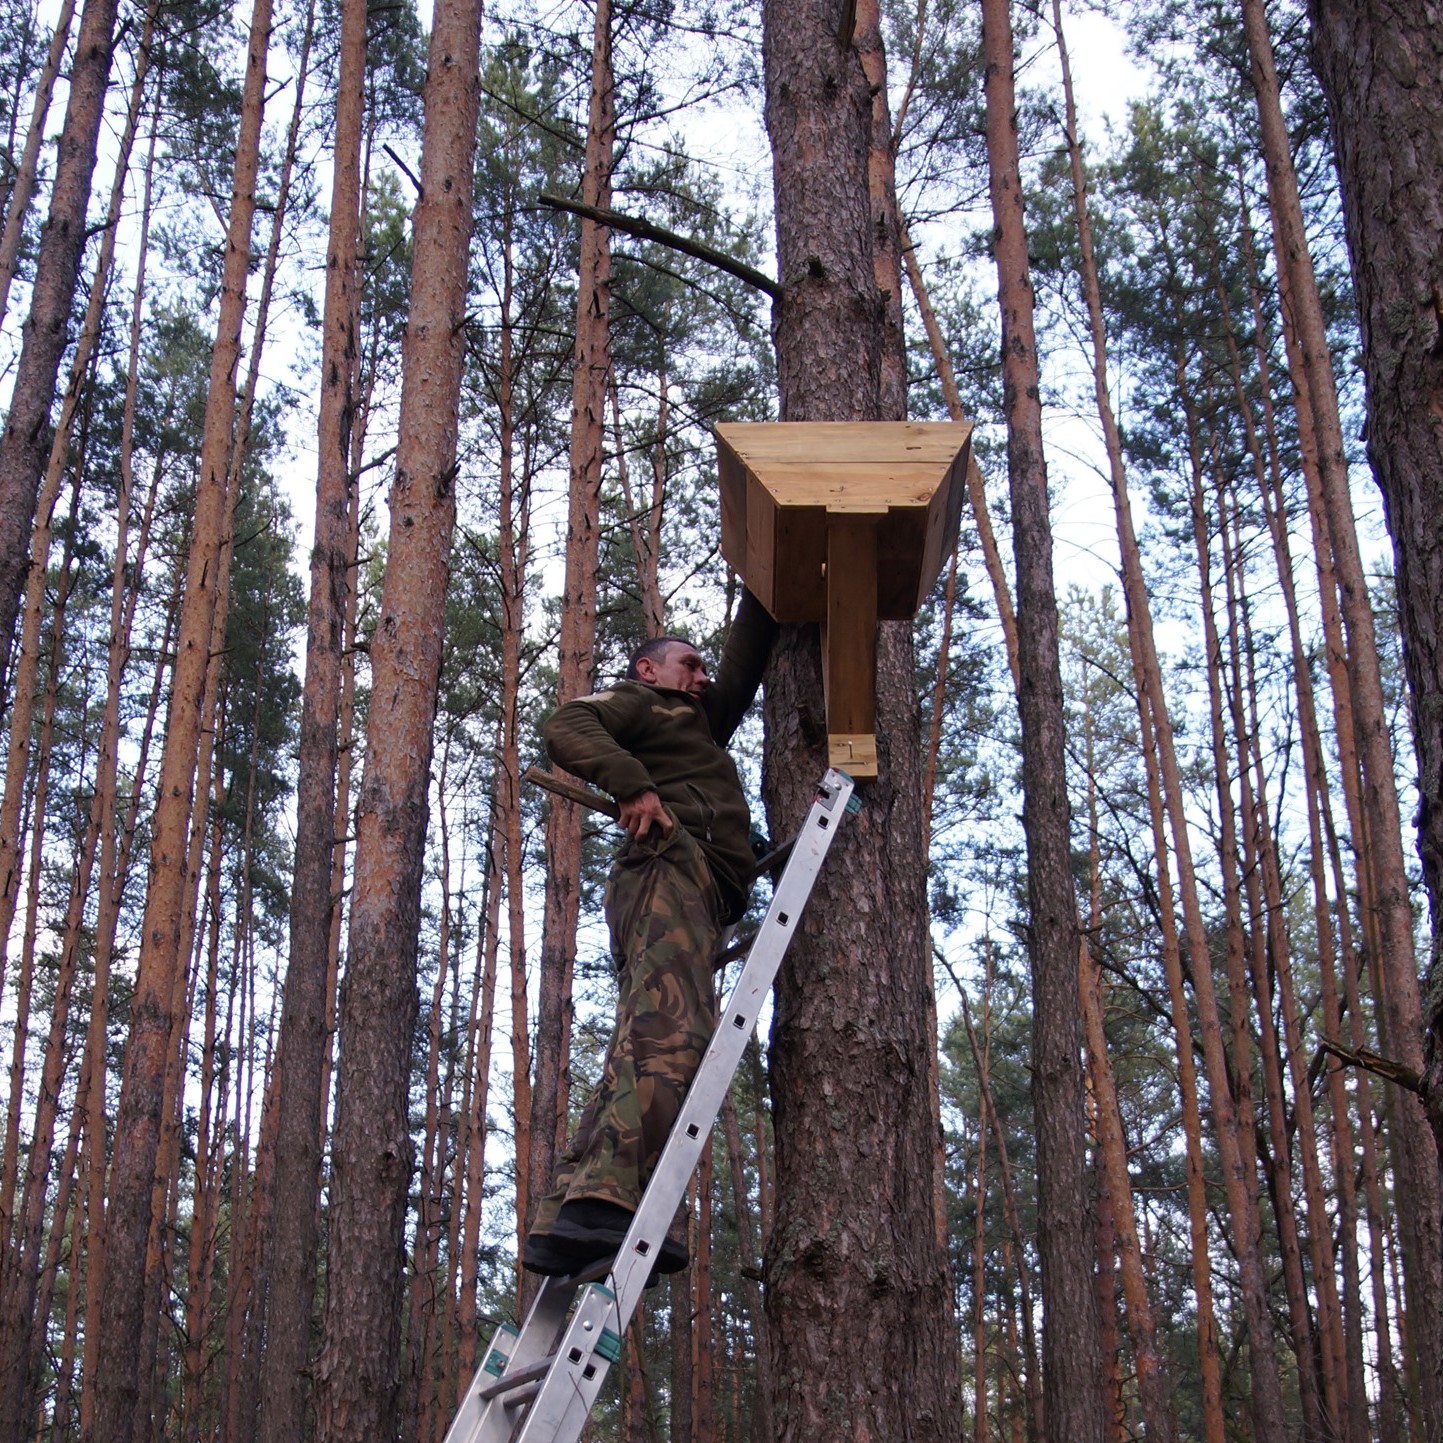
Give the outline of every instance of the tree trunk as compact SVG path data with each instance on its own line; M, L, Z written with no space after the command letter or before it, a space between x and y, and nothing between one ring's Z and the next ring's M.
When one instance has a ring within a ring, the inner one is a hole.
M289 949L277 1057L279 1071L274 1185L286 1205L276 1208L270 1281L264 1304L266 1348L261 1376L260 1443L288 1443L301 1435L309 1390L308 1360L314 1304L318 1215L310 1203L320 1182L328 966L333 912L340 904L333 889L342 639L353 560L349 515L350 457L357 356L361 114L365 61L366 8L362 0L345 0L342 11L322 352L315 523L307 620L306 675L301 707L294 879L291 896Z
M129 1443L139 1388L137 1346L141 1324L141 1291L171 1018L174 977L186 960L180 949L183 896L193 884L186 861L204 697L210 668L212 628L223 578L220 571L234 497L227 481L252 222L271 17L271 0L258 0L253 11L224 263L217 338L212 358L194 523L162 758L159 796L152 821L151 861L129 1039L125 1051L107 1224L107 1263L101 1302L106 1323L97 1351L95 1443Z
M0 697L5 696L8 667L8 642L14 628L27 573L27 552L39 487L51 445L49 419L70 319L86 235L85 222L111 60L117 0L85 0L70 73L70 88L47 221L42 231L28 315L4 429L0 436L0 639Z
M1399 569L1399 602L1415 713L1423 802L1420 825L1431 900L1440 897L1440 853L1433 842L1443 751L1438 739L1436 671L1423 660L1435 643L1441 591L1433 505L1443 488L1438 409L1443 392L1437 179L1443 172L1437 96L1428 96L1441 43L1434 20L1377 14L1357 4L1320 2L1313 7L1320 65L1331 100L1363 329L1369 404L1375 415L1369 445L1388 506ZM1285 276L1315 426L1318 467L1348 637L1348 664L1374 874L1385 1051L1412 1069L1424 1071L1423 1022L1398 801L1371 606L1356 537L1335 384L1262 0L1243 0L1242 10L1267 170L1279 269ZM1390 1098L1399 1191L1414 1201L1398 1218L1426 1434L1443 1431L1443 1185L1438 1172L1443 1143L1443 1104L1400 1091Z
M863 810L839 838L778 979L772 1041L772 1079L777 1141L777 1198L767 1264L774 1424L779 1441L846 1434L856 1440L950 1437L960 1407L948 1265L932 1227L932 1136L926 1060L926 997L930 979L920 801L921 756L911 628L901 623L882 628L878 649L878 779L866 788ZM763 15L768 127L773 148L780 276L775 333L783 420L900 420L904 398L883 391L886 304L878 293L868 166L873 100L858 51L837 36L837 8L820 0L769 1ZM764 790L774 836L799 822L826 762L820 668L815 630L784 628L767 678Z
M1035 1334L1034 1309L1028 1271L1026 1248L1013 1182L1005 1129L997 1111L990 1084L990 1041L985 1050L979 1046L971 1023L966 994L962 991L963 1017L978 1079L981 1108L980 1125L990 1127L997 1144L999 1171L1008 1236L1004 1252L1004 1263L1015 1265L1018 1283L1018 1304L1022 1319L1023 1352L1026 1362L1023 1394L1026 1402L1027 1430L1032 1443L1041 1443L1050 1437L1046 1417L1043 1380ZM974 1290L981 1290L983 1279L980 1263L983 1238L980 1220L974 1235ZM979 1137L978 1191L985 1205L985 1157ZM984 936L983 943L987 958L983 984L990 990L992 938ZM974 1305L974 1334L977 1339L984 1339L982 1314ZM974 1377L979 1389L983 1384L986 1360ZM990 1017L984 1014L984 1032L990 1025ZM990 1014L990 1000L985 1003Z
M715 1382L716 1316L712 1282L713 1180L715 1138L703 1153L696 1173L695 1243L691 1270L694 1308L691 1320L691 1366L693 1443L718 1443Z
M5 204L3 232L0 236L0 320L6 315L10 288L16 271L25 223L33 193L38 160L54 85L69 39L74 13L74 0L62 0L45 61L37 81L30 124Z
M484 1204L485 1147L489 1134L488 1109L495 999L499 958L500 904L504 875L504 836L499 815L494 811L488 849L485 907L477 938L479 986L474 997L470 1027L472 1041L470 1074L464 1095L463 1146L459 1151L457 1172L465 1178L464 1208L460 1241L461 1284L457 1320L459 1339L456 1387L449 1406L458 1409L476 1368L477 1344L480 1223Z
M561 705L589 691L593 682L601 483L611 339L609 318L611 265L609 230L590 219L582 219L571 416L568 528L560 625L557 703ZM532 1094L530 1103L524 1233L551 1181L558 1132L565 1127L564 1073L568 1065L565 1048L580 899L582 809L570 802L554 797L547 808L545 848L547 865ZM601 209L610 205L615 129L610 0L596 0L586 155L582 187L582 202ZM522 1275L522 1293L528 1297L535 1284L530 1275Z
M1432 79L1443 69L1443 40L1435 16L1418 9L1384 10L1369 0L1313 0L1313 52L1330 110L1362 336L1368 411L1368 454L1384 499L1397 567L1397 591L1422 799L1417 826L1435 940L1430 963L1426 1091L1428 1114L1441 1152L1443 1147L1443 929L1443 576L1436 525L1443 494L1443 233L1443 105Z
M755 1280L758 1272L758 1258L753 1233L753 1224L742 1149L740 1127L731 1092L723 1100L721 1116L728 1154L737 1230L739 1272L755 1349L753 1419L752 1437L755 1443L770 1443L773 1433L769 1407L771 1388L766 1322L759 1283Z
M514 265L510 236L504 250L497 388L499 448L498 550L501 597L500 760L496 792L496 835L493 845L500 853L497 888L504 884L506 897L510 996L518 1258L530 1210L527 1186L530 1171L531 1051L528 1018L523 822L521 807L521 662L526 617L525 588L529 526L529 483L517 486L513 293Z
M1261 291L1254 269L1252 227L1244 196L1243 216L1245 243L1242 248L1249 270L1256 361L1263 412L1268 464L1260 493L1287 615L1303 762L1309 833L1309 865L1325 1036L1342 1039L1342 1016L1336 974L1336 944L1326 878L1327 860L1321 815L1328 806L1329 784L1317 719L1316 700L1302 632L1289 539ZM1343 1270L1342 1320L1347 1398L1346 1440L1350 1443L1367 1443L1369 1432L1363 1354L1363 1323L1357 1233L1356 1164L1343 1065L1332 1059L1327 1066L1332 1168L1338 1195L1338 1254Z
M367 723L366 764L357 808L355 873L351 904L349 962L342 991L336 1122L333 1143L326 1336L317 1374L318 1439L325 1443L393 1436L396 1419L403 1234L411 1162L407 1101L410 1053L417 1006L416 969L430 765L455 505L456 451L479 86L480 7L476 0L444 0L435 7L425 99L421 189L414 216L411 298L404 346L396 474L390 500L391 527L379 622L371 648L372 691Z
M1062 695L1039 378L1017 132L1010 0L984 0L982 11L989 172L1002 333L1002 361L1017 589L1019 673L1018 704L1022 730L1023 821L1028 857L1028 948L1033 994L1032 1092L1038 1151L1038 1246L1045 1303L1043 1351L1045 1414L1053 1436L1081 1442L1103 1438L1099 1325L1088 1250L1076 1246L1074 1233L1091 1211L1085 1149L1076 902L1072 883Z
M969 458L967 477L968 495L985 564L996 602L1014 688L1020 684L1016 618L1004 565L995 537L980 468L973 453ZM937 368L950 418L957 422L965 418L953 367L910 236L904 224L900 233L900 245L910 284Z

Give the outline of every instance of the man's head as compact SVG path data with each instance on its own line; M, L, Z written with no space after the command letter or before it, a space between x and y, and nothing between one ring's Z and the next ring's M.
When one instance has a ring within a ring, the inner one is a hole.
M673 636L664 636L646 641L632 653L626 675L627 679L681 691L699 697L705 693L709 684L706 662L688 640Z

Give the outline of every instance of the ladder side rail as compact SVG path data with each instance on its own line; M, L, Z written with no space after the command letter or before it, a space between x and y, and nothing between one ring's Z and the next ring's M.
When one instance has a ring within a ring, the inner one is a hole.
M515 1417L506 1409L507 1396L503 1394L488 1398L481 1396L497 1382L529 1370L553 1354L577 1286L571 1279L545 1278L520 1329L508 1323L499 1327L446 1435L444 1443L508 1443L515 1427Z

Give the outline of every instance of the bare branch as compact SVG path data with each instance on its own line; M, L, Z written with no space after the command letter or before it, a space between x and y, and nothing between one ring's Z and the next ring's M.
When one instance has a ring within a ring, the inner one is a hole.
M723 271L776 299L781 295L781 285L766 274L711 247L640 218L543 192L537 198L545 206L570 212L640 239L652 241L692 257Z

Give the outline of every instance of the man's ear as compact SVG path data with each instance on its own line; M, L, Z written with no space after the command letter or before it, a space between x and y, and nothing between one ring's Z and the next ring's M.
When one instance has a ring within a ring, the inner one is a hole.
M656 674L655 662L650 657L644 656L635 661L635 670L639 679L649 684L655 684Z

